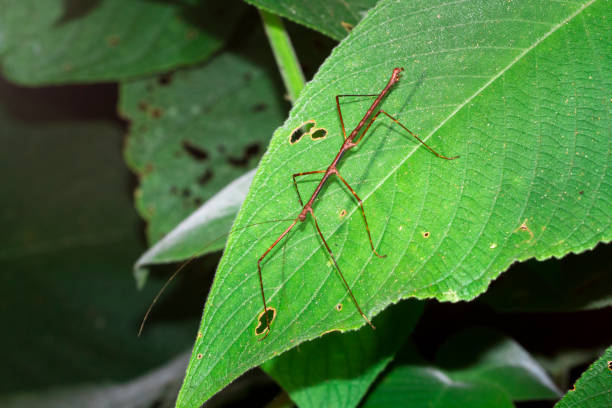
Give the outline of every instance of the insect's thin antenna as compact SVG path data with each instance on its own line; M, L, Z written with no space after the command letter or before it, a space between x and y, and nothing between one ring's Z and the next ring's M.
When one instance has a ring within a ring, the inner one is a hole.
M144 328L144 326L154 306L162 294L168 286L180 272L196 258L197 258L197 255L193 256L181 265L170 277L163 286L158 292L151 303L144 316L138 331L138 337L140 337Z
M192 256L181 264L174 273L170 276L162 287L157 293L147 310L141 322L137 336L140 337L150 314L154 306L158 300L165 291L169 285L183 269L200 256L200 254L197 254ZM230 232L219 235L218 237L208 242L198 253L201 253L215 242L231 233L249 228L255 226L270 223L275 223L293 220L295 218L291 218L287 219L279 219L263 221L232 229Z

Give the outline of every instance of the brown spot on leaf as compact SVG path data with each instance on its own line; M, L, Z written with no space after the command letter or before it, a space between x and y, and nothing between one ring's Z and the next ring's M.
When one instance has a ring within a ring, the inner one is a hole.
M111 35L107 37L107 44L112 47L113 47L117 46L120 42L120 37L117 35Z
M202 161L208 159L209 155L207 150L203 149L187 140L183 140L182 145L183 149L194 159L197 161Z
M163 114L163 111L159 108L155 107L157 108L153 108L151 112L151 116L156 119L160 118Z
M253 106L251 110L253 113L257 113L264 112L266 109L267 111L268 105L265 103L258 103Z
M210 181L213 177L213 171L210 169L206 169L204 173L198 178L198 183L201 185L203 185Z
M246 146L243 153L242 157L228 157L228 161L233 165L239 167L246 167L251 159L259 154L260 150L260 147L258 143L253 143Z
M528 232L530 236L530 240L534 238L534 235L530 229L527 225L528 219L525 219L523 222L515 231L524 231Z
M170 84L172 80L172 77L173 73L171 72L167 73L165 73L161 75L157 78L157 82L162 86L165 86Z

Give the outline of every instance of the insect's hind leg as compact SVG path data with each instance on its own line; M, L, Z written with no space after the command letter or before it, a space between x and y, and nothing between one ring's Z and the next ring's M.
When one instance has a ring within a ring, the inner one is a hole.
M350 191L357 201L363 217L370 245L373 252L378 258L384 258L388 255L380 255L376 250L373 243L370 231L362 201L360 198L347 182L340 174L338 171L336 174L339 178L346 186Z
M367 317L364 313L360 307L345 278L344 277L336 260L320 229L316 218L311 208L310 213L312 216L317 231L321 239L337 270L344 284L346 289L349 294L359 313L366 322L370 325L373 330L375 327Z

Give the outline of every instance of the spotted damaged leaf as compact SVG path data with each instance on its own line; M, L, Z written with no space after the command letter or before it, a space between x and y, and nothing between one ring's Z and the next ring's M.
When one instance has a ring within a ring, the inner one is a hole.
M136 207L147 223L147 235L150 243L156 242L183 219L229 183L256 165L274 128L281 122L285 109L278 86L266 69L237 53L226 52L202 67L180 70L169 75L122 83L120 93L120 110L131 122L125 153L127 162L139 176L140 182L136 195Z

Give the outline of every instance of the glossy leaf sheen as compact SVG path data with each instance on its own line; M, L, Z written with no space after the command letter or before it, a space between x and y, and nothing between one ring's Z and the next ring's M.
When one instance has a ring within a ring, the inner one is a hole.
M322 230L365 314L372 316L403 297L436 298L442 301L469 300L482 293L493 280L513 262L534 257L541 259L583 251L612 238L612 177L609 171L611 134L612 22L609 1L571 2L504 2L474 1L447 3L381 1L332 54L298 100L284 126L276 131L235 224L238 228L258 221L298 216L299 206L290 177L296 172L326 169L343 141L333 96L348 93L377 93L384 87L394 67L405 67L404 75L382 106L443 153L462 157L450 162L436 158L385 118L376 123L359 147L347 154L338 169L363 200L375 246L388 258L378 259L370 250L362 218L353 198L339 182L331 180L313 207ZM333 329L350 330L365 324L354 308L315 231L311 218L299 225L264 261L264 281L269 305L278 311L270 336L260 343L254 332L262 309L256 261L288 225L251 227L231 234L205 308L202 323L178 402L179 407L195 407L246 370L306 340ZM292 130L311 118L330 133L322 140L303 139L292 145L288 140ZM372 101L362 100L342 105L347 128L353 128ZM306 198L316 184L303 177L298 185ZM340 314L333 308L340 302L347 305Z
M188 0L180 2L140 0L129 1L117 0L81 0L77 1L59 0L0 0L0 57L3 72L10 80L29 85L76 82L112 81L161 72L204 60L221 46L241 15L243 7L240 1L225 2L222 6L211 0L206 1Z
M139 257L134 267L138 286L144 285L147 274L146 265L180 261L223 249L227 236L227 232L230 228L236 214L246 195L255 173L255 168L233 181L220 191Z
M402 350L401 362L386 374L366 398L362 407L394 407L403 406L415 408L456 407L513 407L511 400L543 400L557 397L560 393L545 372L531 356L516 342L492 331L477 329L471 329L449 339L437 354L435 364L422 361L413 348Z

